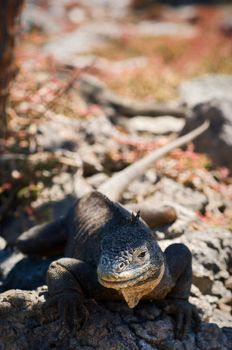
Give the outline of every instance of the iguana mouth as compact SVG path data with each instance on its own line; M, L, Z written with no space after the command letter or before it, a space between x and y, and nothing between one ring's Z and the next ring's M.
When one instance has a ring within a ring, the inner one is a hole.
M99 283L105 287L109 288L118 289L123 289L127 287L131 287L135 285L139 285L138 286L150 281L155 280L160 277L160 269L158 275L157 273L158 271L151 276L148 273L148 271L144 272L144 271L140 274L132 278L114 280L112 279L104 279L104 277L98 276L98 279Z
M100 277L98 278L100 283L104 286L109 288L113 288L118 289L124 288L129 285L135 285L137 280L141 281L141 277L142 279L144 278L144 274L142 272L140 275L130 279L126 279L117 281L108 280ZM134 281L135 283L133 283ZM116 288L117 287L119 288Z
M108 288L118 289L122 294L126 302L130 308L134 308L138 304L140 300L144 295L148 295L160 282L164 274L164 264L162 264L158 276L157 274L147 278L142 274L136 277L123 282L122 281L118 282L117 281L111 282L107 282L102 279L99 279L99 282L104 286Z

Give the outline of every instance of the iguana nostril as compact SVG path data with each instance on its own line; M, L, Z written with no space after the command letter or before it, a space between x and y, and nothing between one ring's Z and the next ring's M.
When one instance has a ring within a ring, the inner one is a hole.
M123 262L122 262L118 264L115 269L117 272L120 272L125 269L126 264Z

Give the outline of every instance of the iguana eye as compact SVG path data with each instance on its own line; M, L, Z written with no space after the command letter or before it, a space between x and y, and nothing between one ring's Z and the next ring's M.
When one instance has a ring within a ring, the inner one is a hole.
M146 251L143 251L141 252L136 256L141 259L145 257L146 253Z

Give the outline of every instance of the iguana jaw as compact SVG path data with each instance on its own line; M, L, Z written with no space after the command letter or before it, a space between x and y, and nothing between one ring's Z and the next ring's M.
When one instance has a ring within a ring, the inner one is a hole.
M144 295L148 295L160 282L164 274L164 270L165 268L163 263L160 268L158 276L154 276L146 278L146 274L141 275L137 277L122 282L118 281L113 282L105 281L99 277L99 282L104 286L108 288L112 288L120 291L122 294L126 302L130 308L134 308L138 304L140 300Z
M101 276L98 276L98 279L99 283L107 288L120 289L126 288L126 287L135 285L136 284L144 280L144 273L141 273L141 274L135 277L130 278L121 280L119 279L120 280L114 279L116 280L111 279L111 280L105 278Z
M147 284L151 282L154 286L158 284L163 275L164 271L164 264L162 264L162 266L156 269L148 269L140 271L140 273L139 274L137 270L137 275L133 270L130 275L132 276L132 277L125 279L125 275L122 279L118 275L116 279L116 277L110 276L101 275L99 269L98 272L98 280L100 284L107 288L111 288L122 291L133 287L134 290L136 286L137 287L140 288L140 286L144 286L141 288L142 290L146 283Z
M139 302L142 297L152 292L160 282L164 274L164 263L161 267L159 276L155 279L151 279L147 281L146 280L143 284L137 285L136 285L132 288L126 288L121 290L123 296L129 307L130 308L134 308Z

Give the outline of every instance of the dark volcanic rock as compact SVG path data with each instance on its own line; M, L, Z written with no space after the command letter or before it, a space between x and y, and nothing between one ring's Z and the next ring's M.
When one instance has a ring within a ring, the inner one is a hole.
M0 311L1 323L0 350L25 349L41 350L56 349L119 349L180 350L231 350L232 328L231 297L229 278L232 271L232 236L231 232L218 229L210 229L206 231L188 231L183 236L173 240L166 240L159 242L163 249L168 245L178 241L187 244L193 253L193 266L194 284L192 289L191 300L202 312L202 319L213 323L203 322L202 330L197 335L193 330L181 341L174 338L174 320L156 307L154 302L142 302L134 309L129 309L124 302L106 302L98 305L93 299L85 301L90 316L84 328L80 330L75 329L72 333L59 324L56 306L45 310L40 307L46 298L46 287L42 287L35 291L10 290L0 295ZM41 262L41 267L36 259L32 258L31 265L22 260L18 263L18 270L13 272L10 288L16 287L24 275L28 275L28 281L33 280L33 274L40 269L45 268L45 262Z
M208 130L207 130L194 141L196 151L202 152L208 154L212 160L215 165L224 166L228 167L232 172L232 164L231 160L232 148L232 100L213 100L210 102L202 103L195 106L192 110L189 117L186 121L186 125L181 132L182 135L190 131L207 119L210 121L210 126Z
M207 153L211 158L215 165L225 166L232 170L231 154L232 150L232 75L208 75L187 81L181 84L180 89L180 98L182 102L191 108L191 112L181 133L182 134L188 132L201 123L207 118L211 123L210 128L197 138L194 142L197 151Z
M71 332L59 323L58 318L57 311L55 307L45 310L41 308L43 302L46 295L46 286L36 291L29 292L18 290L12 290L2 294L0 298L2 319L1 324L0 349L9 350L15 349L19 350L31 349L35 350L62 349L81 349L86 350L96 349L107 350L111 349L118 350L137 350L141 349L158 350L216 350L227 350L230 348L231 328L221 329L215 324L203 323L201 331L197 334L192 331L181 341L175 339L173 330L174 326L172 318L163 313L150 302L142 303L134 309L130 309L122 303L107 303L100 305L91 300L86 301L86 306L89 312L89 318L85 326L81 330L75 329Z
M232 327L232 294L227 282L232 273L232 233L225 230L212 228L204 231L188 231L182 236L172 240L165 240L160 242L162 249L173 243L184 243L189 247L193 255L193 281L194 287L192 291L193 298L192 300L197 304L199 308L203 310L204 318L211 322L211 321L221 325Z

